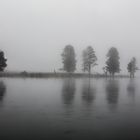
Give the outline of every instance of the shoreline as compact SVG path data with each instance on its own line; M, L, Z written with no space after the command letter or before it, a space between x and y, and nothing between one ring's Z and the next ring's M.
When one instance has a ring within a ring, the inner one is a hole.
M15 78L19 77L20 79L20 77L23 78L66 78L70 77L75 78L88 78L89 76L89 74L87 73L56 73L52 72L54 73L48 72L44 73L40 72L1 72L0 75L0 77ZM103 74L92 74L91 73L90 78L113 78L108 75L109 76L107 76ZM130 78L129 75L115 75L114 78Z

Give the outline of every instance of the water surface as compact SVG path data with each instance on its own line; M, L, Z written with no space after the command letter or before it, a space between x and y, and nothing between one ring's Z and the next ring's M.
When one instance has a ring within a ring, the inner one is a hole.
M139 82L140 84L140 79L126 79L128 78L120 79L92 79L82 78L76 79L72 78L54 79L21 79L19 78L15 79L9 78L5 79L0 79L0 138L2 139L39 139L43 140L52 139L93 139L97 140L100 139L140 139L140 89Z

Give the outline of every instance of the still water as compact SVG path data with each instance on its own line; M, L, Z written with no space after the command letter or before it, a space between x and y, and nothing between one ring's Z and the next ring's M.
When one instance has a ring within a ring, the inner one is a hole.
M74 140L81 139L103 140L110 139L112 140L117 139L140 139L140 89L139 82L140 84L140 79L130 79L132 80L126 78L122 79L89 79L84 78L75 79L71 78L55 79L10 79L0 79L0 140L9 139L16 139L20 140L33 139L47 140L56 139L64 139L68 140L70 139Z

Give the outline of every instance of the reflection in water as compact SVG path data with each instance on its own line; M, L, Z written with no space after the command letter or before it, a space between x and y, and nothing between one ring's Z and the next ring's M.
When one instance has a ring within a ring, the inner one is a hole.
M140 88L136 85L140 83L140 79L135 79L134 83L126 78L122 79L118 78L114 80L104 79L105 78L94 79L89 80L82 78L77 78L73 79L71 78L53 79L51 78L46 80L42 79L32 80L34 79L27 79L26 82L22 79L4 78L4 82L5 83L0 82L0 94L4 103L4 107L0 109L0 137L2 140L11 138L15 140L28 139L39 139L44 140L61 139L70 139L75 140L79 139L92 140L117 140L121 139L125 140L132 139L132 140L136 138L140 139L140 135L139 131L140 127L140 95L136 93L140 92ZM125 96L129 94L135 95L135 99L137 99L134 107L130 104L125 104L128 102L128 98ZM111 106L115 111L109 110ZM125 83L130 83L129 86ZM4 83L6 87L5 89Z
M84 102L88 105L91 105L92 103L95 98L96 89L93 87L93 84L92 86L89 78L88 81L84 81L84 83L82 89L82 98Z
M118 81L117 81L113 79L111 81L110 79L107 83L106 88L106 98L108 102L109 106L110 104L110 109L112 110L116 109L118 102L119 92L119 88Z
M130 97L134 102L135 96L135 92L136 92L135 88L135 84L133 79L130 79L130 81L127 88L129 98Z
M69 78L67 79L65 79L64 82L62 90L62 95L63 101L65 105L72 105L74 99L75 91L76 87L75 89L75 79Z
M4 81L0 81L0 101L3 101L3 99L5 95L6 91L6 87L4 83L2 82Z

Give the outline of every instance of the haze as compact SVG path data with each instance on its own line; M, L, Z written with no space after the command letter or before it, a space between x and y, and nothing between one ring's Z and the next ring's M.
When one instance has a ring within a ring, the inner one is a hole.
M19 0L0 0L0 48L4 51L6 56L8 60L8 64L7 71L34 71L51 72L55 70L58 71L58 69L62 67L61 58L60 54L61 54L64 47L69 44L74 45L77 56L77 71L81 72L81 56L82 50L86 48L89 45L93 46L94 49L98 58L98 66L92 71L97 72L102 72L102 68L105 64L106 59L106 54L108 50L111 46L115 46L120 53L122 74L127 72L126 67L131 57L136 56L139 66L140 62L140 56L139 54L140 50L139 46L140 46L140 1L138 0Z

